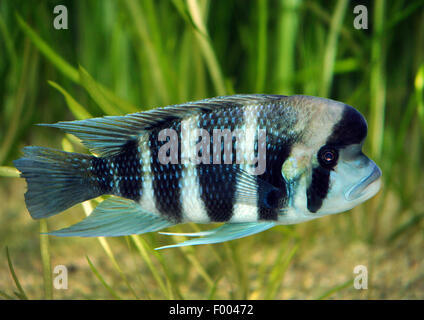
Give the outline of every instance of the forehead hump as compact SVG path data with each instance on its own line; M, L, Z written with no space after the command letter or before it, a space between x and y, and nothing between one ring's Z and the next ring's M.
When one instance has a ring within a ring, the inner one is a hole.
M299 115L299 120L297 124L298 128L302 130L302 142L305 146L313 148L324 145L332 134L334 126L342 120L344 108L344 104L337 101L324 98L300 95L291 96L291 102L296 108Z
M358 144L362 142L367 135L367 124L364 118L357 110L350 106L345 104L343 110L340 120L333 126L332 132L327 141L327 144L335 145L340 147L344 147L353 144Z
M367 124L363 116L354 108L344 103L329 99L311 96L301 95L286 96L282 100L285 105L293 107L296 111L297 117L293 130L301 133L301 143L308 148L318 148L324 145L329 144L343 148L348 145L361 143L367 135Z

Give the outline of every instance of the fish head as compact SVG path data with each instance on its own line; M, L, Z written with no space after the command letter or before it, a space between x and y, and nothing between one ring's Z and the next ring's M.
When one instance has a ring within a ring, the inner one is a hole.
M325 215L347 211L374 196L380 189L382 172L376 164L363 153L362 148L367 135L367 124L365 118L354 108L343 103L327 99L304 96L300 96L301 108L300 119L306 119L301 126L303 132L302 137L292 148L290 155L282 165L282 173L288 187L290 206L303 216L305 220L316 218Z
M362 152L362 144L355 144L340 148L329 146L325 146L318 152L319 162L331 162L335 157L337 162L328 172L328 187L326 196L322 198L322 203L319 208L314 208L311 203L308 211L322 215L338 213L349 210L374 196L380 189L382 172L378 166ZM315 192L310 189L309 193Z

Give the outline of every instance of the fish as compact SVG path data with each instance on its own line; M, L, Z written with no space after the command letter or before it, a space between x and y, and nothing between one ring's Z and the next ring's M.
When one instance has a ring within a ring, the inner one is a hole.
M173 105L121 116L111 116L39 125L60 129L79 138L90 154L73 153L40 146L23 147L23 157L13 162L27 183L24 203L33 219L48 218L82 202L109 194L85 219L69 227L49 232L50 235L89 237L131 235L157 231L179 224L191 222L203 224L223 223L214 229L195 233L179 233L161 232L161 234L186 236L190 239L180 243L163 246L156 249L218 243L253 235L279 225L296 224L329 215L347 211L372 197L380 190L382 173L378 166L361 151L369 128L363 115L352 106L331 99L302 95L238 94Z

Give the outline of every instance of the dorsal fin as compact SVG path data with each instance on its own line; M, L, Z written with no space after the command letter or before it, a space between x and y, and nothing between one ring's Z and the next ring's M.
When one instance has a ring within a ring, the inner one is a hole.
M279 100L285 96L273 95L252 94L250 95L241 95L223 96L192 102L164 107L147 111L129 114L124 116L108 116L83 120L59 122L55 124L40 124L44 126L59 128L66 132L74 135L81 139L83 144L92 152L98 155L103 156L112 155L120 152L122 146L126 144L129 140L136 139L144 132L164 123L185 117L200 112L209 112L216 108L236 106L242 106L248 104L256 104Z

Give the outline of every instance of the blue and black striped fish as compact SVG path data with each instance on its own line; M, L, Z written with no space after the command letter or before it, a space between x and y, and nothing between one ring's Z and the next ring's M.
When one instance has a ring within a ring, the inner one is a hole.
M234 95L209 99L121 116L113 116L43 125L61 129L78 137L94 155L71 153L43 147L32 146L23 148L24 157L13 162L29 186L24 198L28 209L34 219L46 218L84 201L103 195L114 195L99 204L88 217L73 226L49 233L58 236L118 236L156 231L179 223L192 222L200 223L225 222L215 230L183 235L196 237L180 244L165 247L223 242L261 232L278 224L293 224L348 210L375 195L379 191L381 171L374 162L362 153L362 146L367 134L367 124L362 115L352 107L340 102L311 96L254 95Z

